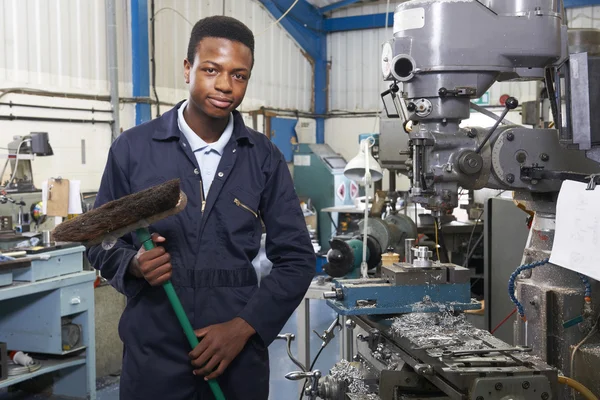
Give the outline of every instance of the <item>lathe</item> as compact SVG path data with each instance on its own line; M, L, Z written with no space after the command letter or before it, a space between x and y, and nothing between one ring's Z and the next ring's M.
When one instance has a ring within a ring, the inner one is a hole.
M589 294L599 288L597 282L547 262L552 249L557 196L564 179L596 184L600 158L600 101L600 59L597 46L600 41L600 31L568 30L561 0L409 0L395 7L393 37L383 45L381 63L384 80L391 82L388 90L382 94L388 116L401 118L403 130L398 135L409 135L411 199L429 209L437 219L457 208L459 191L489 188L513 191L515 201L535 215L521 264L510 279L509 290L519 305L514 324L515 345L509 345L468 323L461 311L480 307L471 301L468 271L457 265L432 262L426 248L415 248L407 252L405 261L383 268L376 277L356 279L336 279L326 301L339 315L351 316L343 329L351 329L356 339L354 359L341 361L323 377L319 371L309 371L289 377L307 379L307 397L338 400L461 399L479 400L502 399L569 399L572 393L583 393L585 398L596 398L580 384L599 394L600 351L586 353L587 365L572 371L572 348L592 333L599 314ZM555 128L529 129L503 120L510 110L518 108L518 99L507 98L502 116L489 113L497 121L491 129L459 126L469 117L473 99L481 97L496 81L533 80L545 83ZM564 324L575 315L581 316L573 329Z

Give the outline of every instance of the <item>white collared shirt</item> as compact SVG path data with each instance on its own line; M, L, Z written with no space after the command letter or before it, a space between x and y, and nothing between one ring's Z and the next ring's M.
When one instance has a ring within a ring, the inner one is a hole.
M178 111L178 126L180 130L184 135L193 151L200 168L205 198L207 196L215 175L219 172L217 170L225 147L230 140L233 132L234 124L234 116L230 114L228 123L220 138L214 143L207 143L196 134L189 126L185 120L183 113L190 100L186 100L180 107Z

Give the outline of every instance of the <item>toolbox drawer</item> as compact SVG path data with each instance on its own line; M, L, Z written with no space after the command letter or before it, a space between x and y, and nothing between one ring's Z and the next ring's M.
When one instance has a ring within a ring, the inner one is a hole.
M31 255L31 266L24 268L13 269L13 277L14 281L34 282L46 279L70 274L83 271L83 260L85 249L82 245L68 248L60 249L38 254Z
M60 300L61 316L65 316L70 315L87 310L93 299L93 286L88 283L83 283L81 284L65 287L60 289Z
M66 353L62 341L62 324L64 317L68 317L74 324L80 324L87 318L87 314L78 314L93 312L94 301L93 282L86 282L62 287L47 291L5 300L0 303L0 342L5 342L10 349L28 352L62 355Z

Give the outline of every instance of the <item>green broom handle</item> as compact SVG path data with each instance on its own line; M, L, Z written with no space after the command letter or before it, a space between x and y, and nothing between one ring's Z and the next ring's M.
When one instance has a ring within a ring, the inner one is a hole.
M171 304L190 345L193 349L200 343L180 301L171 282L168 281L163 284L163 287ZM147 251L156 248L151 238L151 235L147 228L141 228L136 230L137 237ZM213 380L209 380L208 383L212 392L217 400L225 400L225 397L217 381Z

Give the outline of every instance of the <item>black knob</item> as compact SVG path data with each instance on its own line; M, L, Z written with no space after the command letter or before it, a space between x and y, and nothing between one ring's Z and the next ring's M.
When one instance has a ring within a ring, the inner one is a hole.
M509 97L505 102L505 107L510 110L516 109L519 104L517 99L513 97Z
M338 261L339 262L343 260L344 259L344 255L343 254L340 250L334 249L330 250L327 255L327 260L330 262L334 262Z
M416 107L415 103L413 102L409 102L407 105L407 107L408 111L413 112L415 111Z
M438 93L440 97L444 97L448 94L448 90L445 88L443 87L439 89Z

